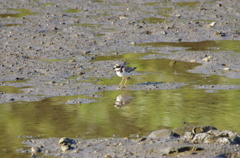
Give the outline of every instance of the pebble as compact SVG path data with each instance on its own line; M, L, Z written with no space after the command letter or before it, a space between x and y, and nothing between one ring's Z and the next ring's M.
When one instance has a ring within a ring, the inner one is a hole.
M105 158L111 158L113 157L109 154L105 155Z
M182 16L179 14L175 14L175 17L180 18Z
M39 147L32 147L31 150L31 152L36 154L37 153L41 152L43 150Z
M208 56L203 59L202 60L202 61L209 62L211 58L212 59L214 58L212 56Z
M216 25L216 22L213 22L208 25L208 26L212 27Z
M131 45L136 45L136 43L135 42L131 42Z
M230 70L232 70L228 67L222 69L226 71Z

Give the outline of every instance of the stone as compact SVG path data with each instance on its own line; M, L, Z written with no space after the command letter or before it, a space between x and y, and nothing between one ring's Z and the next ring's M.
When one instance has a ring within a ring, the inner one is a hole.
M173 132L171 130L167 129L163 129L155 131L154 131L147 137L150 138L168 138L172 136L173 136Z

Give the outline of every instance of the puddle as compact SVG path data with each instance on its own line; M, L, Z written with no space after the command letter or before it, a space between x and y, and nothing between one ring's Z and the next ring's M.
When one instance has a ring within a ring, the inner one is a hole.
M95 98L96 97L89 97L82 95L75 95L73 96L63 96L65 97L61 96L53 97L44 99L44 100L41 101L43 102L47 102L53 105L66 104L69 102L67 101L73 100L77 100L77 99L81 100L85 100L87 99L92 100L88 102L93 102ZM83 104L83 102L79 102L78 104Z
M150 18L145 18L141 21L144 21L148 23L162 23L169 22L169 21L163 18L149 17Z
M105 0L94 0L90 2L97 3L106 3Z
M41 5L46 6L47 6L55 4L53 3L45 3Z
M137 53L128 53L124 52L126 54L121 54L122 52L120 51L112 51L114 52L110 52L106 53L109 55L105 56L98 56L94 58L93 62L100 61L116 60L122 60L126 61L127 60L137 59L142 61L143 56L151 54L152 55L157 54L159 53L153 52ZM118 55L115 54L118 52Z
M25 82L30 81L30 79L18 78L17 77L15 81L4 81L4 83L21 83Z
M23 88L20 88L12 86L0 86L0 92L3 93L24 93L24 91L20 90Z
M20 89L29 88L33 87L31 86L15 87L13 86L0 86L0 92L5 93L23 93L25 92ZM16 80L12 81L5 81L2 83L15 83L13 84L23 83L29 81L29 79L20 78L16 78Z
M95 35L97 36L105 36L107 34L101 33L97 34Z
M161 14L159 15L166 17L170 17L173 11L172 12L173 8L161 8L160 10L159 8L159 13L157 14Z
M84 23L80 23L76 25L80 25L84 27L94 28L98 28L102 26L104 24L94 24Z
M127 99L122 96L123 100L125 99L126 104L116 111L114 105L119 95L124 94L121 92L103 92L103 98L98 99L103 103L102 106L107 106L111 109L111 113L115 113L115 117L111 116L109 119L117 124L123 126L122 131L117 131L117 135L124 136L128 135L123 133L128 131L126 126L131 125L137 131L130 131L134 134L144 135L153 130L156 130L160 128L167 128L171 129L182 126L183 122L191 123L197 125L212 125L217 127L220 129L230 129L236 131L240 131L239 124L235 120L239 120L238 110L240 110L240 104L238 100L240 90L221 90L216 93L207 93L203 90L198 90L187 88L182 89L151 91L130 91L126 92ZM88 105L91 106L101 103L97 102ZM130 102L127 102L128 98Z
M217 75L213 75L206 77L206 75L204 74L190 73L188 70L194 69L196 67L202 65L198 63L176 61L172 60L163 58L157 59L149 59L145 60L141 59L147 54L155 54L150 52L146 53L131 53L122 55L106 56L100 56L96 57L94 61L116 60L120 60L124 59L124 61L128 63L130 67L137 67L136 72L137 73L133 72L131 78L128 82L129 85L137 84L141 84L149 82L162 82L166 83L171 82L185 82L188 86L195 85L213 85L217 84L228 85L240 85L239 79L232 79ZM115 85L122 80L117 76L110 79L106 78L99 78L94 77L86 79L85 82L94 82L95 84L110 85ZM137 75L138 72L144 75Z
M179 61L175 61L167 59L152 59L144 60L138 59L132 60L128 60L128 58L125 58L130 67L137 67L136 71L139 73L144 74L139 76L133 73L132 79L128 81L128 84L139 84L149 82L191 82L199 80L201 75L189 73L188 70L192 69L197 66L202 64L194 63L192 63ZM116 84L119 79L119 83L121 79L117 76L113 77L115 78L109 79L105 78L101 78L101 80L97 81L96 81L96 78L89 78L90 82L95 80L96 84L111 85L116 85ZM105 58L109 58L105 56L106 57L99 57L96 58L97 60ZM146 53L142 53L135 56L141 56L145 54ZM113 60L118 60L114 58L113 58ZM120 59L122 58L117 58Z
M196 7L196 6L200 5L200 3L196 1L194 2L180 2L176 3L177 6L182 8L183 7L187 7L191 9Z
M5 25L0 25L0 27L13 27L11 26L15 27L13 26L19 26L23 24L3 24Z
M144 5L149 6L155 6L161 4L163 2L146 2L148 3L144 3Z
M240 48L239 45L240 41L238 40L222 40L220 41L209 41L191 42L178 42L180 43L174 42L153 42L138 44L140 46L145 46L162 47L170 46L175 47L185 47L188 49L186 50L197 51L221 51L225 50L234 51L240 52Z
M240 118L239 112L240 108L239 98L240 90L221 90L216 93L207 93L203 90L197 90L189 88L153 91L129 91L124 93L120 91L106 91L97 94L104 96L100 98L96 98L97 101L89 104L75 105L67 105L61 102L78 96L66 96L50 98L43 101L33 102L19 102L7 103L0 105L0 129L10 129L8 130L2 130L0 136L1 142L0 147L9 151L15 151L20 145L21 142L27 138L17 139L20 135L26 136L43 137L61 137L66 136L72 138L80 137L85 139L90 138L109 137L113 136L122 137L129 137L130 135L137 134L141 136L146 136L152 131L164 128L173 130L174 127L181 127L184 122L190 123L196 125L210 125L215 126L219 129L229 129L240 133L240 125L238 121Z
M83 10L75 9L67 9L63 11L66 11L64 12L72 13L81 12Z
M34 15L39 13L31 12L31 10L25 9L9 9L7 10L19 12L21 13L10 13L0 14L0 18L19 18L29 15Z

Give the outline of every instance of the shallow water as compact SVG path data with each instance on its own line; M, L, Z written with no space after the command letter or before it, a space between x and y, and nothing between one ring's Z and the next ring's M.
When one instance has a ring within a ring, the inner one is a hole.
M1 149L13 151L19 148L20 142L32 136L36 138L49 137L61 137L65 136L74 138L79 137L87 139L102 137L139 137L148 135L151 131L165 128L173 130L176 127L181 127L185 122L196 125L209 125L217 127L219 129L229 129L240 133L239 114L240 107L239 98L240 90L220 90L209 93L204 89L194 89L191 85L222 84L240 84L239 80L226 78L221 76L211 76L206 79L203 74L193 74L187 71L201 64L183 62L166 59L154 59L144 60L138 59L131 59L132 66L138 66L138 71L144 75L133 75L128 83L130 85L157 82L160 87L161 83L182 82L187 84L183 87L178 89L150 91L142 90L136 91L132 90L124 91L104 91L95 94L95 97L91 95L63 96L48 98L42 101L32 102L11 102L0 105L0 124L1 134L0 138L2 141ZM88 104L65 104L69 100L78 98L94 99L95 101ZM116 85L121 79L117 76L112 79L103 79L94 83L98 84L103 84ZM19 89L12 89L12 87L6 87L1 91L13 93L14 90L19 93ZM118 96L124 101L115 103ZM90 78L85 82L90 82L94 80ZM104 56L97 60L104 59ZM21 138L17 139L20 135Z
M23 17L27 15L34 15L39 13L35 13L30 10L26 9L18 8L20 9L7 9L10 11L14 11L18 13L12 13L0 14L0 18L19 18Z
M197 125L211 125L221 129L229 129L240 133L239 114L240 107L239 98L240 90L221 90L214 93L208 93L203 90L198 90L185 87L180 89L149 91L130 91L126 92L116 91L109 91L98 93L103 97L93 98L97 101L89 104L75 105L68 105L61 103L69 99L77 98L81 96L56 97L37 102L21 102L5 103L0 106L1 149L13 152L20 146L20 142L28 138L28 135L38 138L47 137L61 137L66 136L74 138L79 137L87 139L89 138L108 137L114 136L119 137L144 136L148 135L151 131L165 128L173 130L175 127L182 127L184 122ZM122 104L122 108L116 108L114 105L118 96L123 94L131 99L126 104ZM23 138L16 139L22 134Z
M145 46L162 47L170 46L173 47L178 47L182 49L183 48L188 48L185 50L198 51L225 51L223 50L231 51L235 51L240 52L239 44L240 42L239 40L223 40L219 41L209 41L191 42L151 42L139 44L141 46Z
M165 128L173 130L176 127L181 127L185 123L197 125L209 125L217 127L219 129L228 129L240 133L239 113L240 107L239 99L240 89L232 90L228 89L224 90L211 90L211 86L207 89L194 89L201 85L240 85L240 79L231 79L221 76L215 75L207 76L202 74L192 73L187 71L202 64L184 62L161 58L162 59L152 59L144 58L145 55L160 54L162 49L166 49L171 53L178 51L219 51L240 52L239 40L212 40L196 42L147 42L136 45L132 45L132 47L140 47L143 51L146 47L156 52L136 53L126 53L125 47L135 40L134 38L130 39L126 38L125 44L120 42L121 50L113 49L101 44L100 40L96 39L99 45L97 48L104 47L100 52L117 51L109 53L102 53L110 56L99 56L90 62L113 60L116 61L127 61L131 67L137 67L127 85L155 84L158 86L169 83L178 82L186 84L178 89L162 90L137 90L119 91L119 90L99 92L95 94L88 94L82 95L53 97L47 98L41 101L29 102L12 102L0 104L0 157L29 157L31 154L20 154L15 151L23 146L21 142L27 139L36 138L62 137L64 136L74 138L78 137L86 139L104 137L130 137L134 138L148 135L151 131ZM79 27L80 32L83 31L93 32L94 35L103 37L106 36L113 37L110 33L114 31L119 32L114 26L103 21L107 19L110 20L114 19L113 23L118 22L121 11L128 9L121 3L112 2L113 8L107 8L111 1L94 1L91 3L103 3L105 7L103 14L95 14L91 9L83 8L84 10L76 9L77 6L60 8L58 12L54 13L50 13L51 17L60 12L71 15L66 19L77 18L69 13L79 13L80 22L76 24L70 21L69 25ZM174 17L177 12L173 13L174 7L169 7L169 1L157 3L163 7L156 6L159 16L155 17L151 13L157 10L146 10L149 12L141 12L139 9L139 13L149 15L149 17L145 17L133 19L130 13L139 8L142 4L129 3L129 11L125 12L129 15L130 23L144 21L152 25L159 24L155 27L161 28L161 23L168 23L171 19L165 19L163 18ZM8 13L1 14L0 17L5 22L14 18L21 18L38 14L34 10L24 9L10 9ZM83 81L101 85L117 85L122 79L115 76L111 78L88 77ZM0 86L0 93L22 93L27 96L22 89L28 87ZM77 99L78 98L94 99L95 101L88 104L65 104L69 100ZM175 7L180 7L190 8L199 6L200 2L185 2L183 3L175 3ZM67 62L73 58L52 58L50 54L49 59L41 61L52 63L53 62ZM37 4L41 7L49 7L53 5L57 8L59 7L54 3L47 3L43 4ZM13 23L11 21L1 27L8 26L14 27L23 24ZM77 82L84 82L73 77L68 79ZM157 4L148 2L144 4L147 6L154 6ZM85 19L99 19L92 23ZM88 40L95 42L94 36ZM128 33L128 28L121 28ZM145 32L145 24L141 32ZM151 27L146 29L151 33ZM87 16L87 9L91 16ZM118 36L113 40L118 41ZM164 40L174 41L169 38ZM119 51L119 55L113 55ZM123 8L116 8L121 5ZM190 19L194 21L200 19ZM76 37L71 34L71 38ZM69 48L69 52L74 51ZM167 2L168 6L164 6ZM107 23L107 27L103 25Z

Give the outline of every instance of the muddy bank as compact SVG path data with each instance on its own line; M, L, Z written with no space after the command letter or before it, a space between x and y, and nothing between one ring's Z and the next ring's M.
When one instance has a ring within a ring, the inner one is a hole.
M71 80L72 76L81 80L89 77L110 78L116 75L112 70L113 65L126 59L120 57L118 60L98 61L94 62L98 56L119 56L129 53L139 53L156 52L155 55L142 57L144 59L169 58L170 59L191 62L204 63L190 71L196 73L201 73L209 75L222 75L232 78L239 78L239 74L240 68L238 63L239 53L239 47L228 42L224 45L218 45L217 42L233 40L239 42L239 10L237 0L220 2L211 1L207 3L199 1L188 2L174 1L157 2L153 1L146 2L96 1L81 2L81 6L78 1L65 2L49 1L27 2L23 1L17 5L15 1L7 2L2 2L2 7L1 11L2 15L1 30L2 37L0 41L4 52L0 54L1 58L1 78L2 86L11 86L18 87L26 93L24 95L12 94L3 92L1 102L2 103L14 100L33 101L42 99L50 96L73 95L77 93L93 93L100 90L96 85L89 83L85 83L81 84ZM55 89L56 85L60 85L62 91L51 93L53 92L45 89ZM81 92L76 88L71 87L80 87L88 92ZM208 61L202 61L208 56L213 57ZM145 90L145 87L139 87L137 89ZM159 44L152 44L152 42L159 42Z
M152 132L149 136L137 139L123 138L105 138L85 140L77 138L73 139L64 137L60 139L59 138L39 139L30 139L23 142L25 144L29 147L31 147L32 150L18 149L18 152L31 154L33 157L42 156L67 157L103 157L107 158L122 157L189 157L240 157L240 151L239 146L240 142L240 138L237 133L227 130L217 130L217 128L210 126L197 126L187 125L181 128L177 128L173 131L166 129L164 129Z
M238 0L211 1L160 1L155 0L141 1L104 0L80 1L76 0L68 1L43 0L33 1L0 1L1 8L0 13L0 29L1 33L0 44L1 48L0 59L0 69L1 81L0 102L9 113L9 117L4 116L2 120L14 118L11 114L16 109L24 109L16 114L26 115L25 105L9 104L7 103L40 101L30 108L36 108L33 114L39 117L32 127L20 126L28 122L29 118L20 119L16 117L14 121L6 123L1 123L1 138L13 137L6 128L13 129L12 122L17 122L20 127L15 131L22 131L28 134L37 135L41 132L53 138L55 133L48 134L44 128L52 128L55 124L45 125L48 120L42 121L47 112L43 110L37 115L43 105L42 101L47 109L48 99L54 97L60 97L82 95L73 99L63 100L61 105L69 104L78 105L95 102L97 98L102 97L101 93L119 91L120 93L113 97L111 104L114 104L116 96L125 90L117 89L120 78L115 79L116 75L112 68L117 63L126 62L138 67L131 77L136 79L128 85L129 91L153 91L188 88L197 89L203 89L210 93L214 93L218 90L239 89L240 67L239 62L240 52L239 43L240 39L239 6ZM85 140L79 139L72 139L66 147L70 149L63 155L58 144L59 138L39 139L27 140L23 143L28 144L27 149L19 149L20 153L30 153L30 147L40 151L40 155L55 156L113 157L158 156L175 156L181 154L186 157L197 156L215 157L220 156L239 156L238 142L233 141L222 145L218 142L207 144L200 142L196 144L191 141L196 134L189 134L193 137L187 139L176 131L180 136L170 134L167 138L150 138L143 140L116 138L106 138ZM182 101L199 98L199 92L195 92L196 97L184 98L186 92L175 96L177 108L182 108L186 105ZM54 121L60 115L51 115L52 111L48 111L48 117ZM79 115L73 107L67 115L75 113L72 119ZM60 116L64 127L69 125L64 116ZM159 75L156 81L151 81L151 74ZM183 79L179 81L175 78L190 78L196 75L201 77L194 77L190 80ZM166 97L172 102L173 94L169 93ZM208 106L204 98L200 98L197 102L203 102ZM238 111L237 105L228 112ZM227 138L230 133L217 136ZM167 61L164 66L155 64ZM238 126L233 116L233 126ZM165 72L168 67L175 68L170 71ZM210 80L211 76L217 76L215 80ZM3 147L4 150L12 147L11 143L8 147ZM226 95L224 94L220 101L224 101ZM239 97L238 93L234 93L233 97ZM42 128L33 132L32 128ZM60 98L51 101L59 102ZM58 126L57 122L56 129L63 129ZM169 77L168 72L175 77ZM138 95L143 99L145 95ZM78 125L74 124L76 130ZM4 151L5 156L8 152Z

